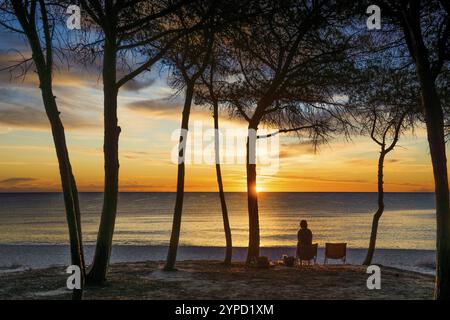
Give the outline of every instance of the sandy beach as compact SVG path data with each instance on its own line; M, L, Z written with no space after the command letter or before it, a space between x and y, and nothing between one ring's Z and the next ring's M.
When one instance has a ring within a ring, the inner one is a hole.
M215 299L223 300L230 299L432 299L434 280L432 276L390 267L381 267L381 290L369 290L366 286L367 275L365 267L354 265L317 265L291 268L277 265L265 270L247 267L242 263L234 263L229 268L218 261L202 261L182 261L177 264L178 272L165 272L161 270L163 261L123 263L113 264L110 269L108 283L101 287L90 287L85 290L85 299ZM64 267L52 267L50 268L0 274L0 299L70 299L70 292L65 288L66 278Z

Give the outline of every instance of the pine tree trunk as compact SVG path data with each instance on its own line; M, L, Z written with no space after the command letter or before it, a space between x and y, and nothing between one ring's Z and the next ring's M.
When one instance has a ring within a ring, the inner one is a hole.
M437 232L436 241L437 252L436 261L436 278L435 297L438 299L450 299L450 218L448 177L446 160L445 139L443 128L443 115L441 105L432 81L423 76L421 80L422 90L422 102L425 107L425 111L428 139L435 183L436 211Z
M46 83L41 83L41 87L44 104L48 118L50 122L58 161L64 201L69 234L71 261L72 265L76 265L80 267L82 276L81 283L82 285L80 290L74 289L72 298L78 300L82 298L83 293L85 269L84 268L84 257L81 236L81 226L79 220L79 210L78 197L75 182L73 176L67 148L65 136L64 128L60 119L55 99L53 95L50 82Z
M91 268L87 276L88 283L94 285L99 285L106 281L106 276L111 254L114 229L117 210L118 190L119 166L118 147L120 131L120 127L118 127L117 110L117 100L118 90L116 84L116 41L114 36L110 35L105 41L103 68L104 100L104 161L105 165L104 170L105 177L104 188L104 196L103 205L94 258Z
M78 190L75 178L72 172L72 169L69 160L69 168L71 177L72 185L72 190L74 205L75 213L77 221L78 231L78 236L80 244L82 245L83 241L82 233L81 212L79 204ZM81 258L81 270L83 274L84 277L85 275L86 269L86 265L84 253L84 250L81 250L80 254Z
M194 87L194 83L187 83L185 101L182 115L181 130L179 144L179 159L177 181L177 188L175 205L172 229L168 253L166 263L164 269L166 271L171 271L175 270L175 266L180 234L181 228L182 210L183 206L184 194L185 170L186 140L188 136L188 131L190 111L192 102Z
M226 203L221 171L220 158L220 142L218 114L218 103L215 101L213 105L214 128L215 130L215 151L216 169L216 173L219 191L222 213L226 243L226 252L224 262L226 264L231 264L232 256L232 238L230 225L228 216L228 212Z
M384 199L383 176L383 168L385 156L385 152L383 147L380 153L378 164L378 208L373 218L371 233L369 246L367 254L365 259L362 265L371 265L373 257L376 245L377 232L378 228L379 221L384 211Z
M246 150L247 154L246 160L247 182L248 214L249 214L249 240L247 257L246 261L247 265L259 257L260 236L259 223L258 204L256 184L256 128L250 127L247 142L247 146Z
M82 240L80 213L76 183L73 174L66 142L65 131L60 118L60 114L52 88L52 70L53 66L51 38L46 9L42 1L38 4L41 6L41 18L43 22L44 41L46 49L45 56L41 44L35 22L34 20L29 21L30 17L27 12L27 7L24 3L11 1L11 3L15 14L24 31L30 45L33 59L39 79L39 84L46 113L50 123L58 162L69 234L71 262L72 264L80 267L81 275L81 288L73 290L72 298L77 300L82 299L85 277L85 267ZM32 5L36 8L36 1Z
M450 211L448 178L446 152L444 129L443 112L440 99L437 93L435 82L431 70L428 54L419 30L411 30L411 38L415 40L411 42L410 49L414 58L416 67L416 71L421 88L421 99L425 112L426 126L435 184L436 212L437 233L436 236L436 272L435 295L435 299L450 299Z

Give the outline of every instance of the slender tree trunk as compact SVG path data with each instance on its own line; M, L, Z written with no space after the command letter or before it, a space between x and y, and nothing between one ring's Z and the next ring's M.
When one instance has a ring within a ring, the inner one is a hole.
M181 130L179 142L179 151L177 183L177 187L176 198L173 221L169 248L166 263L164 269L166 271L171 271L175 270L175 266L180 234L183 203L184 197L185 167L185 162L186 146L188 134L189 120L194 88L194 82L187 82L186 93L184 106L182 114Z
M228 216L228 212L226 203L221 171L220 158L220 142L218 112L218 104L216 100L213 104L213 115L214 119L215 139L215 151L216 169L216 173L219 191L222 213L224 228L226 243L226 252L224 262L226 264L231 264L232 256L232 238L230 225Z
M77 300L82 299L85 276L85 269L83 248L82 243L80 213L76 183L73 174L66 142L65 131L60 118L60 114L52 88L52 70L53 66L51 38L46 9L43 1L39 1L43 22L43 29L46 51L44 55L36 25L27 12L27 7L22 2L11 2L15 14L24 31L30 45L32 53L32 57L37 70L44 107L51 126L52 134L59 166L60 175L69 234L71 261L72 265L80 266L81 276L81 288L73 290L72 298ZM36 10L36 2L31 4Z
M420 21L420 2L411 2L409 8L402 12L404 20L404 32L410 53L415 63L416 72L421 88L421 99L425 114L426 126L435 184L436 212L436 222L437 226L436 237L436 269L435 298L449 300L450 298L450 212L448 178L443 117L443 112L440 99L436 90L435 77L438 76L433 74L428 56L428 50L423 39Z
M380 153L378 164L378 208L376 212L373 217L372 227L369 248L365 259L363 263L365 265L371 265L373 257L376 245L377 232L378 228L379 221L384 211L384 199L383 176L383 168L385 156L386 154L383 147Z
M80 267L81 271L81 283L82 285L80 290L74 289L72 298L78 300L82 298L84 283L84 277L85 273L84 266L84 257L81 236L81 226L79 222L79 207L76 186L73 176L66 143L64 128L60 119L55 99L52 92L50 81L48 79L47 83L41 83L41 88L45 109L52 128L52 134L55 146L58 161L65 206L66 218L68 226L70 243L71 263Z
M436 210L436 221L437 225L436 242L436 272L435 295L435 299L450 299L450 211L448 178L443 115L441 103L440 99L436 90L435 79L432 73L427 50L421 35L420 25L410 25L405 31L409 43L409 47L411 54L415 61L416 71L421 88L421 98L425 113L426 126L435 184Z
M438 95L431 79L423 76L419 76L422 88L422 100L425 110L428 139L435 183L436 211L437 232L436 241L437 250L436 263L436 278L435 297L438 299L450 299L450 218L448 177L446 159L445 140L443 126L443 114Z
M105 281L111 253L113 236L117 209L119 166L118 148L120 129L118 125L117 112L117 100L118 90L116 84L116 40L113 35L109 35L105 41L103 68L104 98L104 161L105 165L104 170L105 177L103 206L97 240L95 254L93 262L87 278L89 284L97 285L101 284Z
M80 244L82 245L83 241L82 233L81 212L79 204L78 190L75 178L72 172L72 169L69 160L69 167L71 178L72 185L72 190L74 205L74 207L76 215L78 230L78 236ZM85 258L84 254L84 250L81 250L80 254L81 256L81 263L83 276L85 276L86 266Z
M256 180L256 128L250 126L246 149L247 157L246 155L247 186L248 209L249 219L249 242L246 263L250 263L259 257L260 241L259 219Z

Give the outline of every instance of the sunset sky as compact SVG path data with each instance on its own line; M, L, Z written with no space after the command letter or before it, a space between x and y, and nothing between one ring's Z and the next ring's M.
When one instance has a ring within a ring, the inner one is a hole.
M120 140L120 191L174 191L176 184L176 165L171 160L171 153L176 143L172 136L174 130L179 128L181 116L181 97L172 97L173 91L167 87L164 75L156 70L123 87L119 94L119 123L122 129ZM0 192L29 191L60 191L58 168L49 125L45 113L35 76L32 72L24 79L11 79L9 73L2 71L0 78ZM315 152L312 146L293 137L280 137L280 153L278 173L274 174L262 171L258 179L258 189L262 191L376 191L376 178L378 146L366 137L354 137L350 142L338 136ZM74 67L54 72L54 90L66 130L71 160L80 191L102 191L103 179L103 152L102 86L99 69ZM385 191L418 192L433 191L433 182L425 130L419 127L413 135L409 133L400 139L399 146L387 157L385 169ZM211 164L191 164L187 166L186 191L216 191L215 167ZM245 191L245 166L241 164L223 164L225 191ZM23 49L23 41L12 35L0 33L2 44L0 51L0 69L18 57L9 48ZM191 119L192 129L195 123L201 124L205 130L212 127L211 111L203 107L195 106ZM245 123L222 114L221 125L223 129L246 129Z

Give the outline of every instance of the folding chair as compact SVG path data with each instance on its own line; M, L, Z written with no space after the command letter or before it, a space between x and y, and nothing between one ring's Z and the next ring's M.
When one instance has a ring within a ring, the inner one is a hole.
M313 260L316 265L318 246L317 242L316 244L308 245L302 245L298 246L297 251L297 258L299 262L299 265L302 265L303 261L307 261L307 264L310 265L310 261Z
M329 258L330 259L341 259L344 265L346 261L346 249L347 243L326 243L325 248L325 255L324 264L326 264Z

